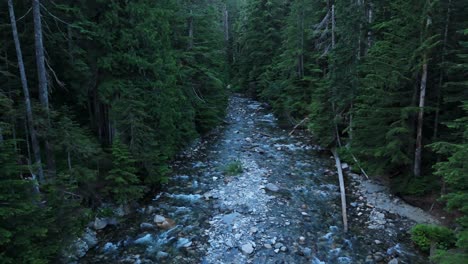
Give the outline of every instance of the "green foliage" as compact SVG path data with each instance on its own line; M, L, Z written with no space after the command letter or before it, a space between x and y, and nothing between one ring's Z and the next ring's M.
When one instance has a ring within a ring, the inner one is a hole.
M242 164L238 159L227 164L223 169L223 174L229 176L234 176L243 173L243 169Z
M107 192L111 194L114 201L118 203L123 204L139 199L143 194L143 187L139 185L140 181L136 175L135 160L133 160L127 147L116 138L112 145L112 158L113 168L111 169L106 177L108 183L106 188Z
M452 230L446 227L441 226L433 225L418 224L412 228L411 233L411 237L414 243L423 251L428 252L433 244L435 245L437 249L448 249L452 247L455 243L455 236Z

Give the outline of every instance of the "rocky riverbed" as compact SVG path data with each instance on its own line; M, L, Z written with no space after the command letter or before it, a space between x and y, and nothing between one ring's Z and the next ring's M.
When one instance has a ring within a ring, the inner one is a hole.
M315 263L428 263L426 258L414 249L409 240L408 230L416 222L433 222L438 221L392 196L385 187L364 179L358 175L347 172L348 207L350 231L344 235L342 228L338 181L330 154L309 141L308 137L298 132L292 136L278 127L274 116L260 103L234 95L230 100L226 125L221 127L210 136L198 142L181 154L173 166L173 174L161 193L155 194L153 201L117 224L97 231L97 239L79 263ZM228 173L231 164L240 164L241 169L235 173Z

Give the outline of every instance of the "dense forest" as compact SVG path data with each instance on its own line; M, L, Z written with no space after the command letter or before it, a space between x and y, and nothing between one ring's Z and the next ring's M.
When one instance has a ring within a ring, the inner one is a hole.
M301 124L324 147L337 149L343 159L360 172L388 179L394 192L403 197L430 197L431 201L446 207L457 220L450 227L455 231L454 251L439 250L435 260L441 263L462 263L468 251L468 84L468 2L463 0L359 0L345 1L323 0L226 0L183 0L134 1L112 0L87 1L39 0L8 0L0 3L0 157L0 263L47 263L56 259L65 242L79 235L90 220L103 213L100 209L103 204L126 205L139 201L146 193L157 190L168 178L170 162L183 147L223 122L229 89L244 93L270 104L282 123L291 126ZM427 227L428 238L438 240L438 229Z

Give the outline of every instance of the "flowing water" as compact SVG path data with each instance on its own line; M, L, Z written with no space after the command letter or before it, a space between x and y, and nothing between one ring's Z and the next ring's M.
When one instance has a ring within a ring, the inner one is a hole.
M367 205L348 182L348 197L350 220L350 230L346 235L342 231L340 200L337 176L332 172L334 165L329 153L310 142L307 136L297 132L292 136L278 126L275 117L258 102L233 95L228 106L227 124L220 128L211 136L202 140L183 153L173 165L173 175L160 193L150 203L119 225L101 232L99 236L101 242L82 259L79 263L315 263L414 263L428 263L409 243L407 231L412 222L387 212L381 212ZM242 172L234 175L225 172L236 172L225 168L242 163ZM164 219L170 224L162 228L156 225Z

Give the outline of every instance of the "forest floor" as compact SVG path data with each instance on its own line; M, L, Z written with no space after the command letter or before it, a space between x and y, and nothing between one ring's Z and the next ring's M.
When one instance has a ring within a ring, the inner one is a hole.
M311 142L309 136L298 131L291 136L277 125L277 120L261 103L238 96L233 96L229 104L226 124L182 153L173 165L174 173L169 182L153 200L133 214L122 218L119 225L96 231L100 242L78 263L315 263L427 263L427 259L411 246L408 231L417 222L434 223L438 221L420 209L411 206L391 194L386 187L352 173L346 172L348 208L350 231L344 234L342 227L338 180L330 153Z

